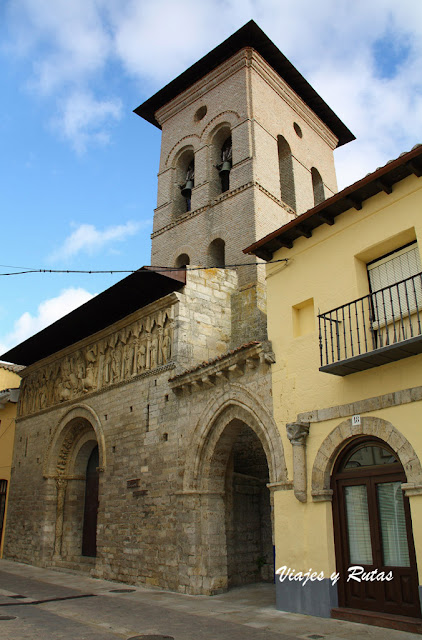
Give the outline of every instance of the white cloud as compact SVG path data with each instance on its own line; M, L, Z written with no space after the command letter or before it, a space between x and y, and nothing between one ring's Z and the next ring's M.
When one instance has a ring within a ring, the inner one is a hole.
M66 238L64 242L49 258L53 261L66 260L75 256L80 253L85 253L92 255L116 242L121 242L134 235L144 226L150 222L149 220L142 223L130 221L125 224L108 227L103 230L98 230L93 224L81 224Z
M61 106L59 115L53 121L53 125L63 138L67 139L78 154L84 153L89 144L107 144L110 136L109 131L111 121L120 119L122 110L121 100L113 99L98 102L90 93L77 92L66 97Z
M56 297L48 299L40 303L35 316L28 312L23 313L16 321L11 332L7 334L0 339L0 353L3 353L33 335L83 304L95 296L83 288L69 288L64 290Z
M382 163L409 148L422 137L422 3L411 0L355 0L352 4L329 0L292 2L288 0L204 0L200 3L189 0L76 0L13 0L9 0L10 40L17 43L14 48L28 63L31 83L44 95L49 94L61 105L60 120L63 135L80 153L92 142L107 143L110 133L109 125L121 115L121 105L116 96L104 94L104 80L107 73L121 73L123 80L135 80L144 91L153 92L202 56L252 17L257 22L355 134L359 140L338 153L341 186L359 177L355 172L359 167L356 158L360 154L363 173L375 168L373 161ZM407 54L390 68L391 76L386 77L383 69L401 49Z
M97 73L104 67L110 53L111 39L107 29L102 10L102 2L95 0L54 0L54 4L49 0L13 0L9 5L9 17L12 38L9 47L16 56L29 57L32 71L31 83L41 93L50 93L67 82L74 84L92 74Z

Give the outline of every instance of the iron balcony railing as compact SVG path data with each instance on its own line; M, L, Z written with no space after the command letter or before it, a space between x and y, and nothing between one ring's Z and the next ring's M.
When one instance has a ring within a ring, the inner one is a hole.
M321 369L332 364L367 354L379 349L391 346L422 335L422 272L327 312L318 314Z

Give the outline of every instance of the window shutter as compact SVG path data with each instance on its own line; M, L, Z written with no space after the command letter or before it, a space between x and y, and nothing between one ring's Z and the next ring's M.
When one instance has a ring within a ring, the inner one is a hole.
M402 320L399 329L402 334L402 339L406 339L406 329L403 323L403 317L409 318L422 304L422 277L405 282L401 282L419 274L422 270L421 260L417 243L416 242L404 248L380 259L367 266L369 282L372 294L372 301L374 317L373 328L377 330L398 319ZM378 334L379 346L383 346L381 334Z
M374 262L367 267L371 289L373 293L383 288L394 284L422 272L422 267L418 247L415 243L386 257Z

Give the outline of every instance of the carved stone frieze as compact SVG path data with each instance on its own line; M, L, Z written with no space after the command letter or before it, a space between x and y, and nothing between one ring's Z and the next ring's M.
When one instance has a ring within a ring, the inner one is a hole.
M133 322L109 335L65 355L61 358L31 373L23 380L19 413L20 417L29 415L66 401L82 397L86 394L130 379L171 362L173 347L173 307L169 306Z

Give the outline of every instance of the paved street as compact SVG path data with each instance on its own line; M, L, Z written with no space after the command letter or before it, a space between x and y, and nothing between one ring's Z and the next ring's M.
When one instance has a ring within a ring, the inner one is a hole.
M356 624L276 611L273 602L273 585L262 584L234 589L223 595L211 597L199 596L194 597L93 579L74 572L41 569L1 559L0 564L0 640L111 640L148 637L167 636L176 640L287 640L295 638L310 640L338 640L342 638L373 640L412 640L421 637L414 634L388 630ZM128 592L118 593L119 588Z

